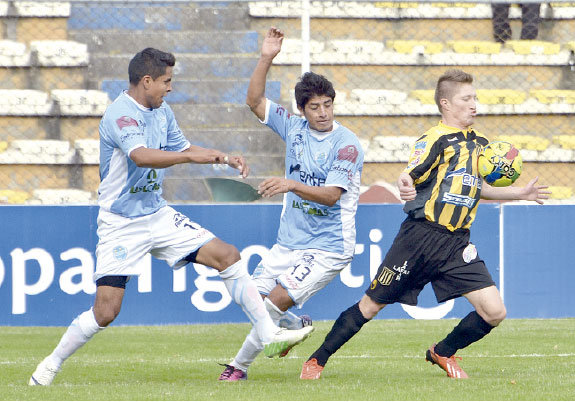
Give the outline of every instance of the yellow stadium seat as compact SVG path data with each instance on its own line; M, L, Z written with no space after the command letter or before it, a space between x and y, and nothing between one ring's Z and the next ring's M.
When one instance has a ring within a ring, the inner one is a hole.
M443 43L439 42L434 42L422 40L392 40L387 42L387 47L390 48L399 53L411 54L414 50L414 48L418 47L422 49L425 54L433 54L440 53L443 48Z
M417 99L423 104L435 104L434 93L435 95L435 90L413 90L415 91L411 91L410 96Z
M534 135L500 135L496 137L495 136L495 140L508 142L514 145L516 148L529 150L542 151L548 148L551 142L550 140Z
M530 95L536 98L540 103L549 104L556 103L560 103L575 104L575 90L531 90Z
M548 189L551 193L549 198L558 199L565 199L572 198L573 196L573 188L565 186L549 186Z
M431 3L431 6L435 7L444 8L461 7L466 8L470 8L475 7L478 5L475 3L452 3L443 2L439 3Z
M375 1L374 6L380 8L415 8L419 7L419 4L414 2L376 2Z
M553 2L549 3L551 7L555 8L558 7L575 7L575 3L573 2Z
M30 198L32 198L30 194L24 191L16 190L0 190L0 204L4 203L13 204L22 204Z
M566 149L575 149L575 135L557 135L552 137L554 143L561 146L561 148Z
M8 142L6 141L0 141L0 153L5 151L8 147Z
M525 92L516 90L506 89L479 89L476 91L480 103L487 105L504 104L520 104L525 101L527 96Z
M501 43L494 42L488 41L449 41L447 45L451 46L456 53L460 53L471 54L475 53L482 54L496 54L500 53L501 47Z
M561 45L557 43L548 42L544 41L532 40L511 40L506 42L506 46L511 47L516 54L520 54L524 55L529 54L543 54L547 55L558 54L560 50Z

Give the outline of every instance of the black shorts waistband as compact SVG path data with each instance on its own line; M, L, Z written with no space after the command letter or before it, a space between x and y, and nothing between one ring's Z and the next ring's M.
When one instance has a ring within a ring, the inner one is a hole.
M405 222L411 222L424 225L436 231L447 234L451 234L459 236L465 236L470 234L469 229L461 228L457 229L454 231L449 230L448 228L443 225L428 220L424 218L415 218L408 216L405 220Z

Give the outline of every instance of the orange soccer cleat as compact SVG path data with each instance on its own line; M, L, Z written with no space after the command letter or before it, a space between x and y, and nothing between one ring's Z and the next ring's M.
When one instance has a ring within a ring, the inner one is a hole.
M446 357L441 356L436 354L434 349L437 344L433 344L426 352L426 360L434 364L439 365L442 369L446 371L448 377L453 378L460 379L464 379L469 378L468 376L462 368L460 368L456 360L457 359L461 360L461 358L456 356Z
M300 379L307 380L315 380L320 379L321 373L325 367L320 365L319 365L316 358L312 358L303 364L302 371L300 375Z

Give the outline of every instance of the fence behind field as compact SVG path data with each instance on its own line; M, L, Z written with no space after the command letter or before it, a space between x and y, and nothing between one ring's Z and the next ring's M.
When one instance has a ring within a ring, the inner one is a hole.
M437 77L448 68L462 68L474 75L480 103L476 128L491 139L507 139L520 148L525 164L519 186L537 174L541 181L552 186L554 200L572 202L575 177L575 3L562 1L540 5L537 38L522 39L522 9L514 4L510 7L508 37L493 27L505 23L493 17L492 2L298 1L107 1L0 1L0 203L23 204L95 203L99 181L98 123L107 105L127 86L127 64L135 52L150 46L175 53L177 60L172 93L167 97L186 136L195 144L245 154L252 167L251 185L268 176L283 175L284 147L282 141L261 125L244 104L249 77L257 61L263 33L272 25L282 28L287 37L268 78L267 96L295 113L293 88L300 74L309 68L328 77L336 86L336 119L357 133L366 153L363 186L393 182L406 164L411 143L440 118L432 96ZM164 196L173 203L214 201L204 178L233 176L234 172L219 166L179 166L170 169L164 187Z

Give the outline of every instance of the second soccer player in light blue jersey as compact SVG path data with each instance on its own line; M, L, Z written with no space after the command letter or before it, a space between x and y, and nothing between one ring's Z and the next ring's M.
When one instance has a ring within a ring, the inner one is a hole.
M324 287L351 262L355 248L355 221L363 162L363 151L355 134L334 120L333 107L335 92L332 83L323 76L310 72L303 75L295 87L295 96L298 109L302 117L290 114L287 109L265 98L266 76L276 55L280 52L284 35L279 29L271 28L267 33L262 46L261 56L251 78L246 101L254 114L286 142L285 176L266 179L258 187L264 198L285 193L277 242L256 269L253 276L272 318L280 326L295 329L311 324L308 316L298 317L287 310L294 305L301 307L307 300ZM227 365L219 381L246 380L248 367L264 347L256 331L252 330L233 361Z

